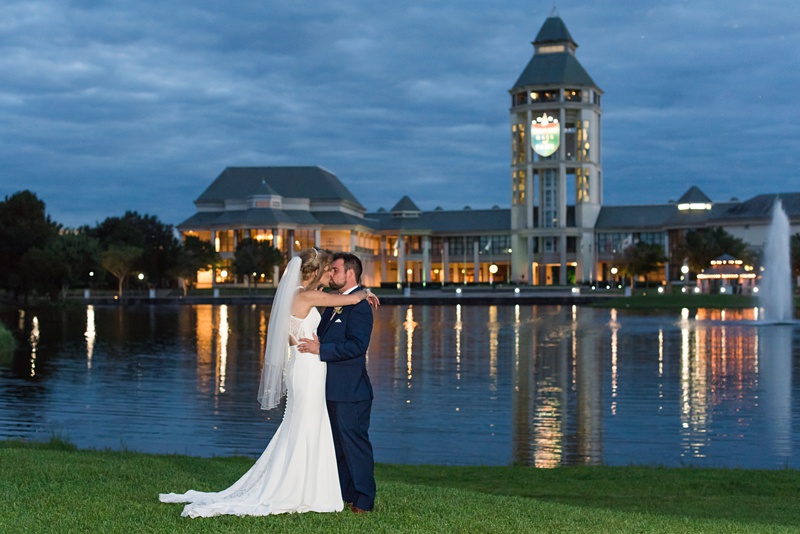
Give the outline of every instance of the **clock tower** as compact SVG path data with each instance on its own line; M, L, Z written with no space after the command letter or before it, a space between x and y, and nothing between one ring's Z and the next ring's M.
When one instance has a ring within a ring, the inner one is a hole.
M510 91L512 208L512 280L537 285L563 285L596 280L597 266L594 227L602 202L601 129L601 91L575 57L577 45L555 10L544 23L533 42L534 55Z

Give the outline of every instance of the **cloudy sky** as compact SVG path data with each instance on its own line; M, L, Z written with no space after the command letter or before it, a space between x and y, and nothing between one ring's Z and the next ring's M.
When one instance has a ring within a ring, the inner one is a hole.
M68 226L91 224L133 209L176 225L195 212L193 202L226 166L319 165L334 172L369 211L391 207L406 193L423 209L510 206L508 91L533 55L531 42L553 8L554 0L419 0L413 3L366 0L238 0L3 0L0 15L0 198L28 188L44 200L53 219ZM649 204L676 199L693 184L718 201L762 193L800 191L800 11L795 0L557 0L557 10L579 47L576 56L602 90L604 198L606 204Z

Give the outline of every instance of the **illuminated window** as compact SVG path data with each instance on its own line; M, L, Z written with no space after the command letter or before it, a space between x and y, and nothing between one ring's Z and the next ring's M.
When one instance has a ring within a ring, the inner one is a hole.
M582 99L582 94L581 90L575 89L566 89L564 92L564 97L565 101L570 102L580 102Z
M555 102L559 101L559 90L555 89L556 90L544 91L533 91L530 93L531 101L534 104L550 102Z
M576 191L576 203L586 203L590 202L589 185L589 169L581 168L575 169Z
M222 230L217 232L217 238L219 241L219 245L216 249L220 252L230 252L234 250L234 243L233 230Z
M512 171L512 200L513 204L518 205L524 204L526 199L526 171L523 169Z
M524 163L525 161L526 146L525 139L525 126L524 122L519 122L519 123L512 125L512 163Z

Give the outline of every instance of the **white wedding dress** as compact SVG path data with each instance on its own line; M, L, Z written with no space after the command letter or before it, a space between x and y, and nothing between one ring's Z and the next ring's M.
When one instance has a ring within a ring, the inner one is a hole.
M187 503L181 515L194 518L221 515L258 516L287 513L316 512L334 512L343 510L333 439L325 400L326 364L320 361L318 354L299 353L292 345L286 374L287 402L283 420L266 449L251 469L229 488L219 492L210 493L191 490L183 494L160 494L160 502ZM313 337L320 320L320 313L313 307L304 320L291 316L290 331L294 340Z

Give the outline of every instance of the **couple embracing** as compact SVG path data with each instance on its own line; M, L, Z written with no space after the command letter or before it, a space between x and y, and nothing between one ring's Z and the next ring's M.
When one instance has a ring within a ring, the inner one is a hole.
M362 265L355 255L347 253L330 254L314 248L304 250L289 261L276 291L270 315L264 361L258 398L263 409L273 409L286 396L285 417L264 452L248 472L226 490L210 493L191 490L183 494L160 494L160 501L186 503L182 516L207 517L218 515L263 515L309 512L337 512L343 510L346 503L354 513L366 513L373 509L376 490L372 448L368 435L373 392L366 369L366 355L373 324L371 305L376 308L380 302L369 290L359 287ZM318 291L326 285L337 292Z

